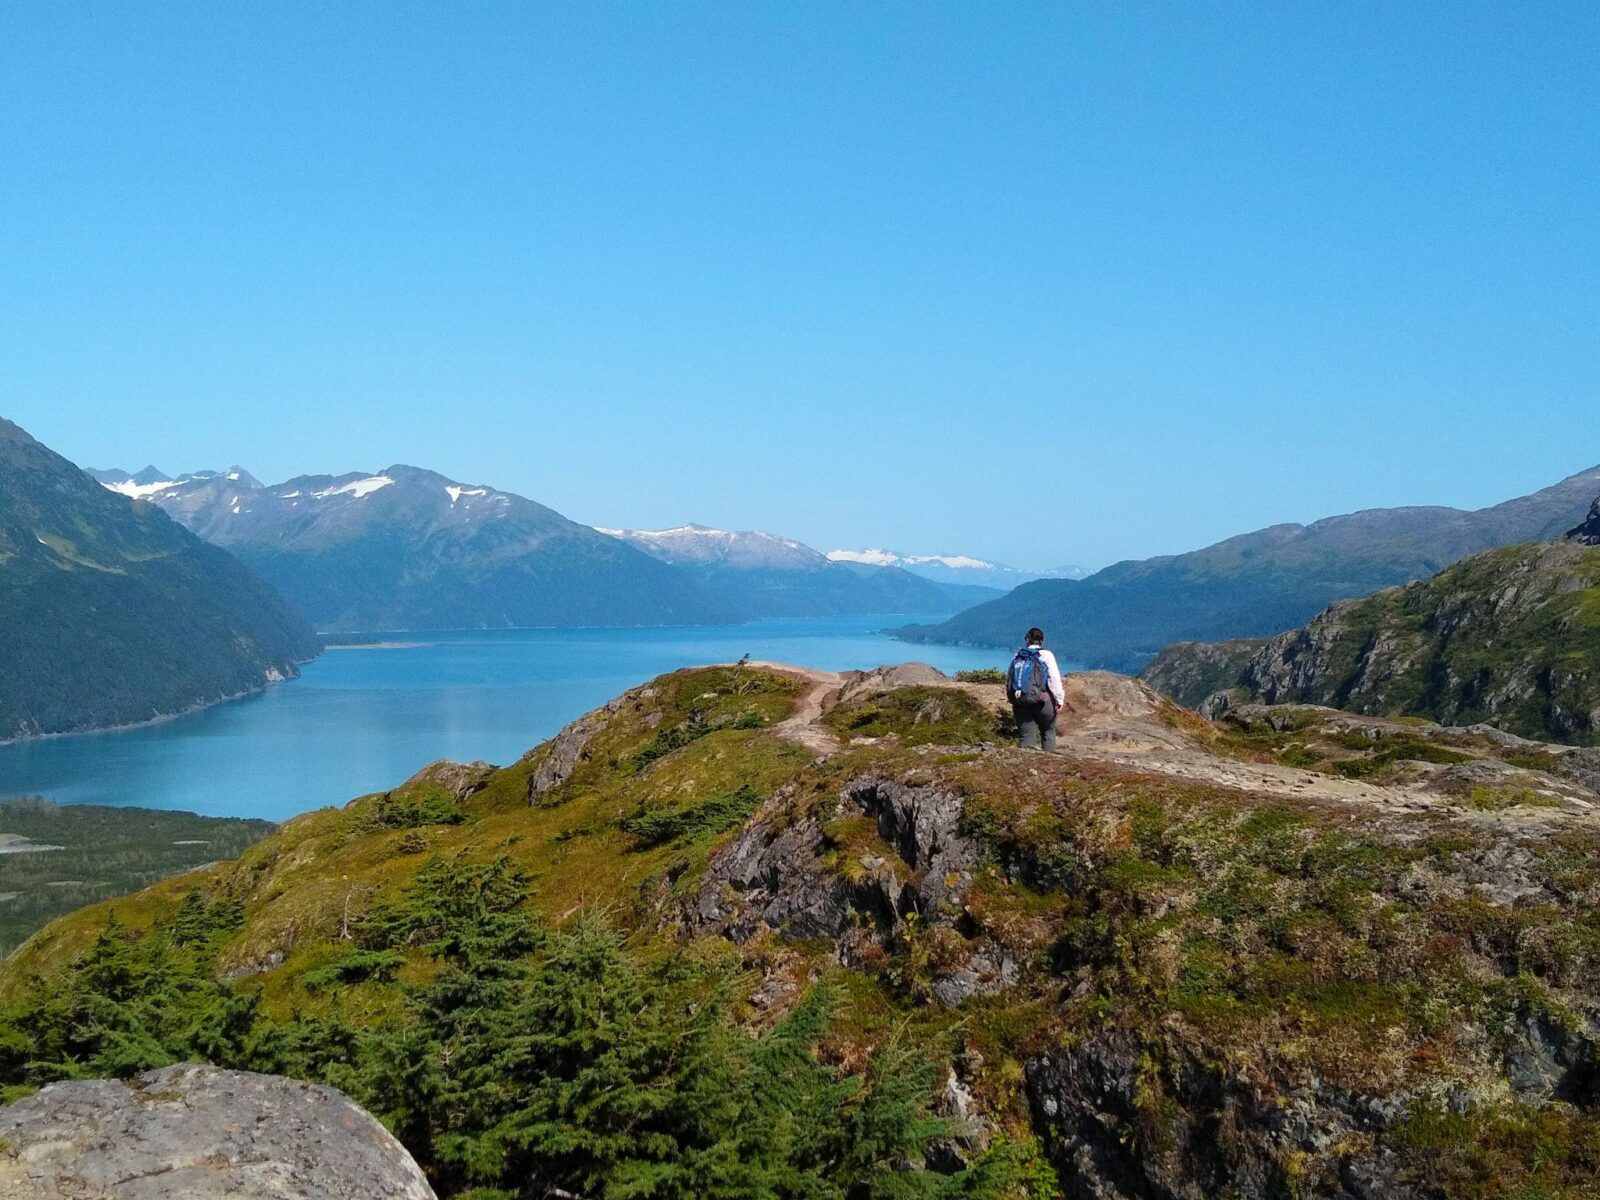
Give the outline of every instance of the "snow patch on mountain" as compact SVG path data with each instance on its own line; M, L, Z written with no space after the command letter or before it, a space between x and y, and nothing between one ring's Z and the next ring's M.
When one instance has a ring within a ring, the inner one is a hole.
M968 584L1009 590L1024 583L1043 578L1084 578L1090 573L1078 567L1047 569L1021 569L961 554L908 555L873 547L861 550L838 549L829 551L826 556L830 561L854 567L896 567L938 582Z
M373 476L314 493L317 498L327 498L335 495L348 494L360 499L396 482L390 476Z
M102 486L114 492L136 499L142 499L179 485L177 480L165 480L147 483L137 483L131 478L123 480L114 482L102 482Z
M827 561L820 552L798 541L763 531L731 531L693 524L657 530L599 528L595 531L627 542L666 562L677 564L713 565L736 570L815 570L828 567Z
M1015 570L990 562L965 555L942 555L906 556L875 548L860 551L836 550L827 552L826 557L832 561L847 562L881 566L908 566L935 563L954 569L991 570Z

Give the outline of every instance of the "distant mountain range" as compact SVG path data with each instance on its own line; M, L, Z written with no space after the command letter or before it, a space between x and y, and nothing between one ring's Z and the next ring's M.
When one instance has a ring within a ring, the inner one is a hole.
M1446 725L1490 724L1526 737L1593 744L1600 739L1600 505L1598 501L1589 520L1558 541L1542 541L1488 551L1456 563L1431 579L1330 606L1305 627L1272 638L1170 645L1145 669L1144 681L1183 703L1217 712L1237 703L1316 704L1371 715L1425 717Z
M135 474L119 470L89 472L109 490L155 503L198 535L236 555L268 580L322 631L343 632L445 628L559 627L704 624L774 616L947 613L994 596L993 591L940 584L892 567L848 568L797 542L762 533L736 533L691 526L665 531L596 530L522 497L486 485L462 483L420 468L398 465L381 472L301 477L267 487L242 468L170 477L152 466Z
M296 664L319 653L320 643L307 623L274 591L228 554L200 540L153 506L132 504L95 485L76 466L0 418L0 740L129 724L165 716L255 689L296 672Z
M109 489L151 501L207 541L225 548L267 579L321 631L344 632L418 629L687 624L736 619L738 613L680 571L533 501L488 486L464 484L426 470L399 465L381 471L299 477L268 487L240 468L163 479L152 468L133 476L119 470L92 473Z
M1581 519L1600 487L1600 468L1593 468L1539 492L1475 512L1441 507L1378 509L1325 519L1308 526L1285 523L1186 554L1119 563L1083 580L1043 580L1025 584L1004 597L966 611L939 625L911 626L899 632L906 640L1003 646L1014 644L1031 625L1043 626L1056 650L1076 662L1137 672L1163 647L1176 641L1212 641L1273 635L1305 623L1329 604L1431 576L1460 559L1487 549L1559 536Z
M897 565L842 563L800 542L763 532L721 530L693 524L665 530L649 531L610 529L600 530L686 572L718 596L749 613L764 616L808 616L882 613L950 612L998 596L996 589L934 580Z
M934 581L1009 590L1028 582L1043 578L1082 579L1092 573L1082 567L1068 566L1039 570L1025 570L964 555L904 555L871 547L864 550L831 550L825 555L830 561L863 566L893 566Z

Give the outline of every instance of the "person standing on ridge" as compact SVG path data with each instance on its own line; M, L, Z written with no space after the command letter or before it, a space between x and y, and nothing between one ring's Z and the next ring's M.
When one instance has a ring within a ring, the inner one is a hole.
M1063 679L1057 660L1051 651L1043 648L1044 634L1038 627L1028 630L1025 646L1017 651L1007 675L1007 697L1012 706L1021 747L1053 751L1056 747L1056 720L1065 700Z

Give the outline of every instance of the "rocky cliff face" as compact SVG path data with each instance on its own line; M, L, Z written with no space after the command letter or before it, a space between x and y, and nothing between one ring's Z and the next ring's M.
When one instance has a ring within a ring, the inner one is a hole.
M377 1121L333 1089L265 1075L184 1064L146 1073L125 1081L97 1080L56 1083L0 1111L0 1200L355 1200L433 1200L434 1193L409 1153Z
M1198 706L1213 692L1225 692L1234 700L1319 704L1365 713L1423 717L1449 724L1489 723L1520 735L1583 743L1600 739L1600 552L1579 536L1560 542L1531 544L1476 556L1423 583L1332 606L1309 625L1266 641L1168 647L1147 669L1142 678L1177 700Z
M1113 1200L1316 1197L1338 1200L1479 1200L1515 1194L1581 1200L1600 1167L1600 775L1594 750L1301 705L1238 705L1213 723L1128 678L1070 675L1058 755L1009 746L999 687L958 684L925 667L842 675L751 663L677 672L626 693L505 769L435 765L401 787L293 821L239 861L55 923L1 968L0 1081L17 1084L63 1067L117 1073L136 1053L207 1054L229 1066L266 1056L340 1085L395 1128L445 1196L539 1179L577 1196L738 1156L738 1114L682 1082L694 1062L724 1061L746 1037L763 1038L750 1070L796 1062L839 1083L823 1108L852 1114L886 1073L924 1110L910 1135L855 1170L889 1170L902 1195L1016 1200L1054 1194ZM687 997L682 1039L666 1038L661 1005L619 983L617 946L560 940L599 911ZM618 1050L614 998L622 996L643 1040ZM694 1113L691 1128L660 1134L661 1114ZM151 1012L150 992L175 975L183 987ZM607 1104L565 1097L630 1096L614 1125ZM67 1018L90 1002L100 1023L86 1028Z
M1600 546L1600 499L1597 499L1591 508L1585 521L1567 533L1566 538L1584 545L1593 546Z

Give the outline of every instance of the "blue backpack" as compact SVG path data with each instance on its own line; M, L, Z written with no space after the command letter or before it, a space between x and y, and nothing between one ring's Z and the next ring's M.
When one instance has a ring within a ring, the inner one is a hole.
M1030 646L1017 651L1012 661L1008 677L1008 696L1013 701L1041 705L1053 698L1049 685L1048 668L1037 649Z

